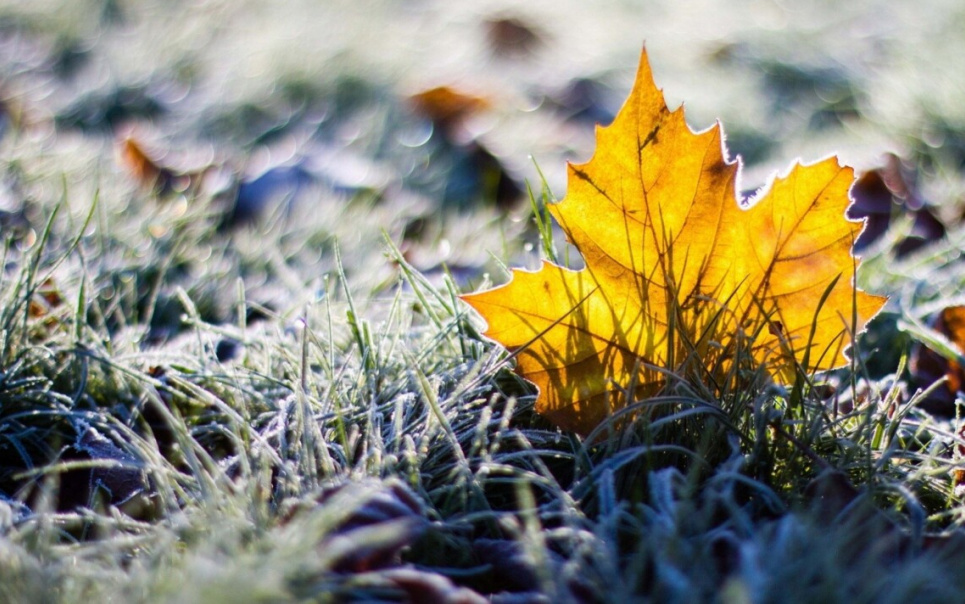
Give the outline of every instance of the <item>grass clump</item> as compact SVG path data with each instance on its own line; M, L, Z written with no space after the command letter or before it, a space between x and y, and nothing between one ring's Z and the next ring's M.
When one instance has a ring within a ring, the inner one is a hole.
M533 411L534 392L512 372L507 353L482 339L449 277L434 285L389 243L382 266L397 267L387 278L352 280L363 265L328 239L331 252L320 256L284 246L289 218L256 244L244 231L225 235L200 198L190 200L191 217L153 214L163 242L147 255L112 222L130 220L101 197L89 220L61 201L32 245L10 239L3 307L3 377L0 386L3 446L2 587L4 599L70 601L84 597L192 601L401 601L429 597L569 601L820 600L896 601L949 599L962 589L960 506L952 490L954 426L922 412L903 388L902 373L873 377L863 368L868 357L859 343L856 367L784 390L753 371L722 392L693 379L672 379L658 396L637 403L637 420L607 426L587 441L555 430ZM258 276L280 290L267 293L249 285ZM321 234L326 226L303 221L296 227ZM111 278L98 268L107 264L122 267Z

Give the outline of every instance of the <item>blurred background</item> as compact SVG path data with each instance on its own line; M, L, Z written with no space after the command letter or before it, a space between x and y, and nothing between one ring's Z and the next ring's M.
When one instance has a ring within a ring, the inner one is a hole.
M960 407L965 348L965 66L964 0L394 0L0 0L0 336L0 445L9 465L0 465L0 534L19 521L5 500L36 479L63 476L61 509L92 504L105 487L111 504L139 503L143 458L178 501L159 534L120 518L83 514L83 537L104 550L68 543L62 519L28 526L4 553L3 577L30 576L62 597L93 584L116 584L117 567L147 576L127 591L175 580L197 590L287 584L319 590L307 567L278 573L260 563L269 502L314 490L318 469L300 447L331 441L342 468L420 476L440 507L427 516L408 494L389 493L408 517L455 518L420 564L458 566L448 555L471 556L467 530L498 518L481 511L465 459L450 472L449 439L435 440L437 406L457 412L459 435L473 434L471 454L491 457L557 500L559 490L543 485L544 457L563 486L573 484L566 441L534 424L519 443L487 432L509 416L496 392L515 397L523 385L495 374L498 357L475 345L462 310L441 320L435 313L458 293L505 280L505 265L535 267L542 249L527 190L552 200L566 194L566 161L585 162L593 154L595 125L610 122L629 92L644 45L671 109L686 101L688 122L697 131L722 122L731 158L743 158L742 190L752 191L797 160L810 162L835 154L858 171L852 214L868 218L859 286L892 299L863 337L861 370L878 383L840 388L841 411L881 403L872 446L863 421L820 444L844 452L828 458L851 469L873 452L892 511L907 510L919 538L922 526L962 524L942 472L951 467L952 427L906 434L899 424L912 416L893 375L909 356L909 390L950 377L922 406L951 417ZM656 519L624 524L621 502L646 498L636 469L653 467L649 455L597 466L574 489L577 506L538 508L549 526L580 527L539 553L582 552L579 565L547 566L617 576L609 536L599 548L586 535L641 535L646 575L717 582L738 551L750 577L818 576L798 563L799 529L779 518L783 558L765 528L745 539L754 522L776 520L765 490L747 490L762 506L731 507L730 477L695 499L707 530L685 525L683 548L672 519L691 503L668 495ZM848 591L861 594L849 573L876 587L923 585L892 562L882 547L850 543L814 560ZM523 510L518 535L539 537L532 508L499 470L492 510ZM247 461L243 439L258 480L236 490L245 505L205 494ZM783 494L808 478L809 450L793 440L795 454L773 474ZM312 531L265 560L286 565L304 545L315 565L337 563ZM485 557L534 578L519 553L498 545ZM175 478L134 435L147 433L175 469L191 467L191 477ZM200 588L170 572L172 546L185 557ZM302 419L309 389L326 436ZM189 436L216 470L196 471ZM687 550L705 552L702 565L674 566ZM670 493L678 475L662 471L652 484ZM302 527L279 514L284 543ZM650 551L672 553L670 567L650 565ZM830 487L853 510L858 491ZM177 423L150 411L153 401L176 412ZM230 540L209 530L225 514ZM909 352L919 340L944 353ZM908 493L928 483L922 507ZM239 428L234 409L242 410L252 430ZM51 462L79 462L77 474ZM821 423L799 425L816 438ZM45 566L19 552L40 551ZM421 433L410 448L408 425ZM217 570L230 558L238 571ZM435 292L445 304L424 303Z
M731 155L744 159L743 188L752 189L797 158L810 162L835 153L862 172L890 165L914 185L916 202L931 204L944 223L961 218L965 147L965 5L960 0L880 1L601 1L338 1L292 0L282 4L253 0L4 0L0 2L0 96L5 152L1 210L16 214L23 199L60 195L59 185L43 182L45 166L57 165L75 198L148 184L155 194L210 199L223 227L249 223L301 199L359 199L393 210L373 213L371 229L386 228L395 241L412 241L411 259L429 269L440 258L454 264L484 262L484 247L496 254L527 214L526 187L541 188L540 171L557 199L565 193L565 160L586 161L593 151L594 123L607 124L627 95L643 44L671 108L686 100L688 122L697 130L722 121ZM492 240L478 234L494 221L501 223ZM441 212L455 217L445 226L434 226ZM106 198L134 200L126 191Z

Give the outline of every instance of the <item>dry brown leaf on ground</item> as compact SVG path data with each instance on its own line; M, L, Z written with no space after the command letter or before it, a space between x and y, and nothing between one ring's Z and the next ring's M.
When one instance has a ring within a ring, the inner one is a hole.
M853 288L853 278L858 262L850 250L864 223L845 218L854 173L833 157L808 165L794 165L786 176L776 178L756 201L739 202L735 187L739 165L726 160L720 125L696 134L686 125L682 107L671 113L655 83L644 52L632 93L612 124L597 131L597 151L588 163L569 166L567 197L548 209L585 260L586 268L577 272L546 261L536 273L516 269L509 284L462 297L489 322L485 335L517 353L517 371L539 387L537 410L565 429L587 434L611 412L655 392L665 382L666 370L675 371L699 358L709 380L725 380L739 351L747 351L779 380L790 380L798 367L808 372L840 366L846 361L847 334L859 331L886 300Z
M953 305L944 308L929 321L929 327L940 336L946 338L950 348L943 352L934 344L930 346L923 342L916 344L912 350L910 361L910 367L914 385L920 388L928 390L928 395L917 404L932 414L952 418L956 413L956 401L959 393L965 392L965 368L959 363L957 358L952 358L953 354L965 355L965 306ZM935 384L940 378L946 378L943 384Z

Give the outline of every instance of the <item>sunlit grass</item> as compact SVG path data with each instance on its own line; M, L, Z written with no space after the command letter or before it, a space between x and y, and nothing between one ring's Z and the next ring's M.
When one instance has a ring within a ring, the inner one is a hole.
M471 23L477 7L453 7L404 20L390 9L306 7L315 19L286 13L262 25L252 3L212 3L183 19L178 4L145 2L15 3L2 7L0 40L16 59L4 64L3 110L12 117L0 141L2 267L0 277L0 601L417 601L430 596L501 601L959 601L965 587L965 508L953 480L962 463L959 420L928 415L918 403L927 395L909 381L909 355L918 341L957 356L927 320L945 305L962 302L961 228L910 256L897 259L891 249L910 225L899 222L863 259L858 285L893 300L855 344L853 367L776 387L738 344L732 377L720 385L701 378L700 359L685 360L657 396L636 402L587 440L558 430L534 412L535 391L512 372L511 356L480 336L481 324L457 294L506 278L503 263L533 267L543 258L577 262L544 211L561 186L564 158L585 161L593 125L566 119L551 106L572 77L628 83L644 35L667 89L682 98L739 100L720 108L689 105L693 115L734 124L735 145L775 159L841 149L863 160L893 146L908 152L924 193L950 217L959 210L961 106L950 93L961 73L936 59L957 56L961 36L927 46L920 41L959 24L937 12L869 24L868 45L900 24L913 33L889 46L936 60L843 65L837 45L803 44L826 35L843 45L868 6L841 7L836 23L808 10L790 35L766 12L744 20L711 2L699 18L716 28L698 42L680 37L681 26L641 30L633 9L612 7L615 26L574 35L599 8L555 9L539 22L547 44L542 52L568 68L548 76L537 61L509 68L473 45L464 57L501 104L479 130L515 177L530 174L534 210L478 204L450 209L438 198L454 162L431 143L405 151L405 93L447 72L444 62L479 33L441 29L437 40L410 40L389 54L379 44L433 21ZM231 195L201 187L162 194L133 180L116 161L116 139L77 124L89 92L178 81L187 100L152 122L171 149L194 146L239 179L257 155L315 135L334 159L326 175L362 165L356 180L333 178L268 205L255 223L225 226ZM326 38L317 28L334 14L370 32L343 53L354 28ZM712 66L720 95L689 94ZM813 95L806 88L831 61L836 79ZM810 131L813 116L845 120L843 125ZM69 87L71 64L82 74L111 73L107 81L82 76ZM773 110L789 81L800 95ZM309 42L293 53L294 32L310 31ZM674 23L677 8L645 22ZM900 83L911 72L920 88Z
M191 221L143 206L171 244L138 256L138 231L122 237L111 222L132 218L93 206L99 229L77 240L85 221L76 209L62 208L29 248L10 240L4 302L3 446L15 460L4 473L3 590L8 599L116 597L132 600L403 598L415 582L439 581L446 590L460 584L482 593L526 591L561 599L704 599L742 592L753 598L902 600L912 594L952 598L960 572L956 537L923 537L963 522L951 488L953 429L915 409L894 378L867 377L859 353L853 380L846 370L825 378L837 391L830 399L812 386L777 388L757 371L721 391L691 378L670 381L661 396L639 402L637 421L614 424L601 442L559 433L532 411L533 391L510 371L505 352L484 340L448 277L438 286L408 263L389 238L378 243L372 260L387 277L371 278L331 235L325 255L308 254L267 238L291 232L284 217L260 239L222 233L200 207ZM104 473L127 467L140 479L138 508L67 476L92 469ZM84 462L69 450L89 428L129 456L112 453ZM246 285L254 273L281 290L277 297L260 302ZM60 298L45 310L29 311L42 283L53 284ZM105 261L124 270L113 280L98 272ZM406 580L393 574L410 564L424 574ZM142 279L151 287L125 289L125 279ZM293 223L311 238L310 222ZM67 483L87 492L63 493ZM64 495L73 505L57 510Z

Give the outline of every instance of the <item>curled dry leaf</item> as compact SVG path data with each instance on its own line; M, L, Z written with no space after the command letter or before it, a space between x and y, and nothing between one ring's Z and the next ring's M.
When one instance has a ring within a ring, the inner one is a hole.
M427 528L424 505L412 491L399 480L362 480L332 484L323 489L312 506L303 503L295 504L282 518L286 525L298 515L321 510L329 506L353 505L352 511L339 521L319 545L319 549L328 559L334 571L341 572L359 572L396 567L401 563L401 551L416 541Z
M910 361L911 372L915 385L922 389L931 388L930 394L918 404L929 412L940 416L951 417L955 416L956 402L959 393L965 392L965 369L958 361L919 343L913 349ZM946 307L936 314L930 322L930 328L947 338L954 350L965 356L965 306L956 305ZM945 383L935 386L935 382L945 376Z
M132 137L126 137L120 143L119 154L121 162L141 186L158 193L164 195L172 191L182 191L197 185L203 175L203 170L198 170L193 172L179 171L169 166L164 165L161 161L153 157L144 146Z
M75 442L65 449L63 460L68 461L90 461L98 464L88 468L71 469L61 475L59 508L67 510L82 506L91 507L98 503L116 506L128 515L138 518L149 518L154 516L156 503L151 483L142 461L93 428L85 426L79 434Z
M63 295L58 285L52 277L48 277L39 285L30 297L27 306L27 314L31 319L38 320L32 335L42 338L47 336L62 326L63 313L58 312L63 308L64 300Z
M461 91L449 86L438 86L415 94L410 97L410 101L416 110L444 129L451 127L472 115L476 114L491 107L491 103L488 99Z
M517 352L517 372L540 387L536 409L563 428L587 434L613 411L655 392L665 383L666 370L682 371L697 359L716 383L727 380L741 351L746 351L780 380L791 380L798 366L807 372L835 367L845 363L846 334L859 331L886 300L855 289L852 280L859 261L850 252L863 223L845 218L854 172L832 157L810 165L796 165L751 203L739 203L735 190L739 165L726 161L719 124L698 134L688 129L682 108L671 112L655 84L644 52L632 94L610 126L598 129L596 153L588 163L569 166L567 196L548 209L585 260L586 268L577 272L546 261L538 272L515 270L509 284L462 297L488 321L486 336Z
M490 19L485 22L486 36L490 51L496 56L505 57L529 55L539 48L543 41L543 37L537 29L521 17L511 16L503 16Z
M910 230L895 246L894 253L899 259L945 236L946 228L929 205L923 201L913 184L913 179L906 175L907 170L897 156L888 154L884 166L866 172L859 177L850 191L854 201L848 212L849 217L866 219L864 230L855 242L854 250L860 252L885 234L897 216L905 216L911 220Z

